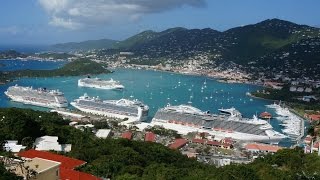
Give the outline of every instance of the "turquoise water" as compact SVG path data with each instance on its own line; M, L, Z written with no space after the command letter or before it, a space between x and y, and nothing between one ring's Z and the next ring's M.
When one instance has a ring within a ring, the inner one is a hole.
M246 96L246 92L254 91L261 88L256 86L243 84L229 84L217 82L216 80L200 76L193 76L170 73L171 72L164 72L145 70L121 69L115 69L115 73L98 75L97 77L109 79L112 78L121 82L125 87L123 91L111 90L102 90L90 88L78 87L77 80L86 76L70 77L38 78L24 78L8 84L0 86L0 107L13 107L30 108L44 110L44 108L37 108L33 106L12 102L2 93L10 86L17 84L22 86L45 87L49 89L58 89L64 93L69 102L86 93L90 96L98 96L103 99L117 99L124 98L141 100L150 107L149 119L151 120L157 109L163 107L169 103L172 105L187 104L190 100L190 96L194 96L191 100L193 106L205 111L217 113L219 108L229 108L234 107L240 111L244 117L250 118L255 114L259 114L266 110L275 115L273 109L266 109L265 105L273 103L270 101L257 99ZM275 130L281 131L278 120L270 120Z

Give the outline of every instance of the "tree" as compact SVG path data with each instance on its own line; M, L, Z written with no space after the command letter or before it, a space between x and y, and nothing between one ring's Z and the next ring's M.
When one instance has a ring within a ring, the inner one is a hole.
M22 145L25 146L26 146L26 150L29 149L31 149L33 146L34 141L32 137L24 137L21 142Z

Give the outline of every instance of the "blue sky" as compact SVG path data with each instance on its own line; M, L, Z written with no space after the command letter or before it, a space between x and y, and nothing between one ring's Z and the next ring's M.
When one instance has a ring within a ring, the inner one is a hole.
M147 29L158 31L173 27L200 28L205 28L209 27L221 31L238 26L256 23L265 19L276 18L287 20L300 24L305 24L313 26L320 26L320 1L316 0L8 0L0 4L0 44L49 44L61 42L78 41L106 38L119 40L123 39Z

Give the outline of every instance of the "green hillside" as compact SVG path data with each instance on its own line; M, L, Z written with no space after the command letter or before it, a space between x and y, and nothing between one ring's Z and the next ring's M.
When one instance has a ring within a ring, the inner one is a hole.
M57 44L51 46L50 48L54 50L67 51L84 50L103 49L107 49L113 47L114 44L118 42L117 41L108 39L102 39L100 40L91 40L80 42L73 42Z
M110 73L110 72L104 65L85 59L80 59L71 62L67 64L60 68L52 70L23 70L11 71L4 73L3 72L3 77L7 77L7 79L12 79L18 77L44 77L65 76L77 76L82 75L93 74Z

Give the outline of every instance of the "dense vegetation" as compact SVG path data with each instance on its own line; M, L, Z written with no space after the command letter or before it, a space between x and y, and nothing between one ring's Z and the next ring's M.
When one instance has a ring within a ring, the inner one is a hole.
M86 59L79 59L81 60L76 60L69 63L60 68L52 70L22 70L12 71L5 73L3 71L3 77L7 77L7 79L19 77L44 77L65 76L74 76L92 74L110 73L110 72L107 68L100 64Z
M293 92L289 91L289 86L283 86L285 87L280 90L279 90L267 88L263 91L252 92L253 96L262 98L267 99L276 100L280 100L291 107L299 113L299 114L303 116L306 110L311 111L309 110L316 111L320 109L320 105L319 100L313 100L313 99L309 102L305 102L297 98L302 98L303 96L310 95L315 95L316 97L320 97L320 90L319 88L314 90L315 91L311 93L299 92Z
M0 51L0 59L11 59L19 57L26 57L26 55L18 52L14 50L7 50L5 51Z
M51 53L47 52L49 53L42 53L34 55L38 57L40 57L38 58L49 59L67 59L73 57L74 57L76 56L71 54L65 53L55 53L49 52Z
M219 65L229 64L231 61L242 66L251 72L263 72L270 74L270 72L278 72L282 71L291 77L304 75L310 77L319 77L320 63L320 29L277 19L270 19L255 24L233 28L223 32L220 32L209 28L201 29L187 29L179 27L169 29L159 32L149 30L142 32L127 39L113 44L112 46L104 46L105 49L110 48L113 52L126 51L134 52L130 62L134 64L143 64L152 65L160 63L163 59L173 61L178 64L190 58L194 58L198 55L206 55L212 63ZM103 57L109 53L104 50L96 52Z
M91 40L80 42L73 42L57 44L51 46L50 48L51 48L54 50L67 51L84 50L103 49L111 48L117 41L108 39L102 39L100 40Z
M4 164L0 162L0 179L3 180L20 180L24 178L22 178L17 176L13 173L9 172L6 170L4 165L2 165Z
M288 149L280 151L274 155L268 155L262 158L259 158L252 163L247 165L232 165L218 168L208 165L202 164L193 159L190 159L185 156L181 155L179 151L171 150L160 144L134 141L130 141L125 139L98 139L89 130L81 131L72 127L68 126L68 121L64 120L55 113L42 112L24 109L9 108L11 109L0 109L0 140L11 139L15 139L24 144L30 146L35 138L44 135L57 135L62 143L73 143L72 151L66 155L84 160L88 162L85 166L81 167L79 170L91 173L101 177L110 177L116 179L143 179L147 180L154 179L210 179L241 179L246 180L263 179L267 180L272 179L304 179L311 178L315 179L319 178L320 166L320 158L315 154L305 154L299 149L290 150ZM0 164L0 179L6 179L3 168Z

